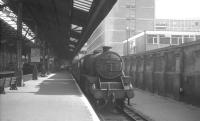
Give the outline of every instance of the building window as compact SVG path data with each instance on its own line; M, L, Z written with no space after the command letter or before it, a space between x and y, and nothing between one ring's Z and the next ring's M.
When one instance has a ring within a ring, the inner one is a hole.
M158 44L158 38L157 37L153 37L153 44Z
M176 26L178 24L174 21L173 20L173 25Z
M179 43L179 38L172 38L171 40L171 44L174 45L178 45Z
M160 44L170 44L170 38L168 37L161 37L160 40Z
M199 22L195 22L195 26L199 26Z
M197 41L198 40L200 39L200 35L197 35L195 36Z
M153 44L153 38L148 38L147 41L148 44Z
M134 9L135 7L135 5L133 4L126 4L126 8L130 9Z
M184 36L184 43L186 43L194 41L194 38L185 38Z
M172 38L181 38L183 36L181 35L172 35Z
M180 44L184 43L183 42L183 39L181 38L178 39Z
M150 44L154 44L154 38L156 38L155 42L157 40L156 36L157 38L157 35L147 35L147 43Z
M155 28L155 29L159 31L160 30L167 30L168 26L168 24L166 23L156 23Z

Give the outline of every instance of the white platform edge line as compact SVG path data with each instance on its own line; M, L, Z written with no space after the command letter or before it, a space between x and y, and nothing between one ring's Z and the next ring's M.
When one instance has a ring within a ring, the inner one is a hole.
M76 82L74 77L73 76L72 74L72 79L78 88L82 95L82 97L81 98L84 103L88 108L92 115L92 117L93 121L100 121L100 120L95 112L90 104L88 100L82 91L79 86Z

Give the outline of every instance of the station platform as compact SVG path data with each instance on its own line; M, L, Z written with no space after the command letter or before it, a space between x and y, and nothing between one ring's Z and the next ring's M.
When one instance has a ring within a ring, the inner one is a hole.
M138 112L143 115L152 120L153 121L200 121L200 108L188 104L182 103L184 102L179 102L169 98L160 96L155 94L138 89L135 89L135 97L132 99L130 101L131 106Z
M18 90L9 90L9 88L5 89L6 94L0 95L0 121L100 121L86 98L80 90L73 78L71 74L67 72L58 72L60 73L50 74L48 77L38 78L38 80L32 80L26 81L24 87L18 87Z

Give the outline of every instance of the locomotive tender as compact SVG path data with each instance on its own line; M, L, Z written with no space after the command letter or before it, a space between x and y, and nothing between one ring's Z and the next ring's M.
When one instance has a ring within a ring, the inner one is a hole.
M94 100L96 104L100 105L104 105L110 102L113 104L122 104L123 106L125 99L129 99L134 97L134 93L132 84L129 77L124 75L123 70L123 61L121 57L116 53L109 50L111 48L106 46L107 47L103 47L103 52L98 52L96 51L92 54L87 55L79 60L73 63L72 72L73 75L77 81L79 85L87 97Z

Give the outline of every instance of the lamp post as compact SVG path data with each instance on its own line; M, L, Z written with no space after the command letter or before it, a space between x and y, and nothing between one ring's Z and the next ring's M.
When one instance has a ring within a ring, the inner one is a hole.
M127 57L129 54L129 44L128 40L130 36L130 28L128 27L126 27L126 33L127 45L126 44L127 48Z

